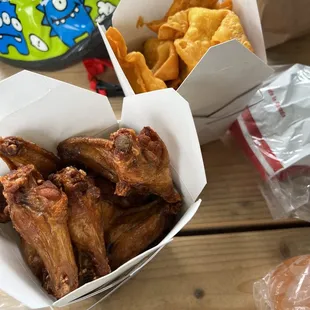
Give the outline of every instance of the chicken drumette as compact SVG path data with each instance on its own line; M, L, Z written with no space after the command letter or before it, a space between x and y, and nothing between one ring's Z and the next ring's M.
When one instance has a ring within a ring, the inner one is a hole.
M45 284L55 297L60 298L77 288L78 284L78 274L67 224L68 219L67 196L50 181L44 181L42 177L35 169L33 165L27 165L19 168L0 178L4 188L4 195L7 201L10 215L14 227L29 246L31 251L36 251L43 262L48 275Z
M7 165L10 170L13 170L24 165L33 164L36 168L43 176L46 179L50 173L55 172L59 163L59 159L52 153L42 148L31 142L26 141L21 138L17 137L11 136L12 137L0 138L0 156ZM6 201L2 193L4 188L0 184L0 223L6 222L10 220L8 209L6 206Z
M68 225L71 238L74 245L77 248L80 265L80 283L84 283L88 280L91 273L95 274L91 280L92 280L110 273L110 268L108 264L108 260L106 253L104 238L104 227L100 195L100 190L93 184L92 180L88 177L84 171L71 167L67 167L61 171L50 176L50 180L64 191L67 195L68 199L69 215ZM85 265L91 265L86 263L88 259L94 267L93 273ZM83 279L86 275L87 280Z
M134 130L123 128L112 134L109 140L94 138L77 137L68 139L59 144L58 149L59 156L66 162L81 163L99 173L113 182L116 182L116 188L115 193L120 196L127 196L133 189L143 193L151 193L159 196L170 203L175 203L181 200L180 196L173 186L169 164L169 156L166 146L155 131L149 127L145 127L137 136Z

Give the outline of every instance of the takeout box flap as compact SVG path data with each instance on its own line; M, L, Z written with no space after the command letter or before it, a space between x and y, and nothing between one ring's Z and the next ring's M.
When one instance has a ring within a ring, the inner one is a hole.
M207 117L194 117L194 120L197 131L198 137L201 145L208 143L212 141L220 139L230 127L233 123L244 110L248 106L263 99L258 90L257 92L258 87L253 89L242 96L238 98L220 110L213 114Z
M103 289L107 286L112 287L120 277L138 270L144 259L169 242L195 214L201 202L195 200L206 183L206 178L196 131L188 103L176 92L170 88L161 92L154 92L154 98L150 98L151 93L130 96L125 99L121 123L138 131L144 126L152 126L159 134L167 146L170 154L173 178L184 197L184 205L177 223L158 245L142 253L108 275L86 284L57 301L45 292L41 285L24 262L19 249L19 237L10 224L0 225L0 278L9 280L0 281L0 289L4 291L26 305L32 308L39 308L49 306L63 306L71 302ZM107 98L101 95L49 78L28 71L24 71L5 80L0 83L0 132L2 136L17 135L34 142L54 153L59 142L72 136L82 135L104 137L118 129L119 125ZM5 174L8 170L5 164L0 163L0 175ZM18 92L14 91L18 84Z
M273 69L268 66L259 58L236 40L233 40L211 47L192 71L179 88L178 91L190 104L194 116L206 116L220 109L229 103L258 85L273 73Z

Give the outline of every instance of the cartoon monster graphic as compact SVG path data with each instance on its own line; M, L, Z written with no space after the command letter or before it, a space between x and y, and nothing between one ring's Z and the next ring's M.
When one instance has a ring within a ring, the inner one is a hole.
M116 8L117 7L108 2L103 1L99 1L97 2L98 12L98 17L96 18L96 22L101 23L109 16L113 13Z
M18 52L23 55L28 55L29 53L28 47L26 41L22 32L22 25L17 16L15 9L15 5L6 0L0 0L0 53L5 54L9 54L9 46L15 47Z
M61 39L63 43L69 47L75 46L77 38L87 33L90 35L95 28L94 24L89 14L91 7L85 6L84 3L85 0L43 0L36 8L44 14L44 17L42 21L42 25L51 26L50 37L57 36Z

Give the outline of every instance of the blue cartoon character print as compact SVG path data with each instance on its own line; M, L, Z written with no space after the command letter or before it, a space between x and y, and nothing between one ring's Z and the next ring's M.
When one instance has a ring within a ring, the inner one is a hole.
M9 46L15 47L18 52L23 55L28 55L29 53L28 47L22 32L22 25L17 16L15 10L15 5L10 3L9 1L0 1L0 54L9 54Z
M51 26L50 37L57 36L61 39L63 43L69 47L73 47L76 43L76 39L83 35L87 33L90 35L95 28L94 24L89 14L91 8L84 5L84 0L44 0L36 7L39 11L43 12L44 16L42 21L42 25Z

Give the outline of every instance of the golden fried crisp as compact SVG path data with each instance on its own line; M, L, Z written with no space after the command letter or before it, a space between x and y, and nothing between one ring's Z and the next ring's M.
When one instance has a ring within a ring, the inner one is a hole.
M249 41L244 33L242 26L238 17L235 13L229 10L213 10L201 8L192 8L185 11L182 11L169 18L167 22L160 27L158 34L158 39L173 40L178 54L187 66L187 74L192 70L211 46L233 39L237 40L246 47L252 51L253 50Z
M173 80L178 78L179 72L179 58L174 45L173 41L162 41L155 38L151 38L146 41L144 45L144 49L143 53L145 57L147 65L152 71L155 77L165 81Z
M216 3L212 8L215 9L226 9L231 10L233 9L233 5L232 0L224 0L222 3L221 1Z
M146 24L149 29L157 33L162 24L163 24L167 21L170 16L172 16L181 11L186 10L190 8L196 7L209 8L215 8L218 4L218 0L174 0L168 11L165 15L163 19L157 20L147 23Z
M222 22L220 26L214 34L212 38L212 45L220 44L221 43L234 39L238 40L238 41L251 51L253 52L253 49L248 39L245 34L239 18L236 14L230 11L229 12L226 17L222 20Z
M155 77L153 73L148 67L145 60L144 56L139 52L135 52L127 53L127 47L124 39L121 34L116 28L111 27L106 31L106 36L117 58L119 63L125 74L131 86L136 94L156 90L162 89L166 88L166 84L162 80Z

